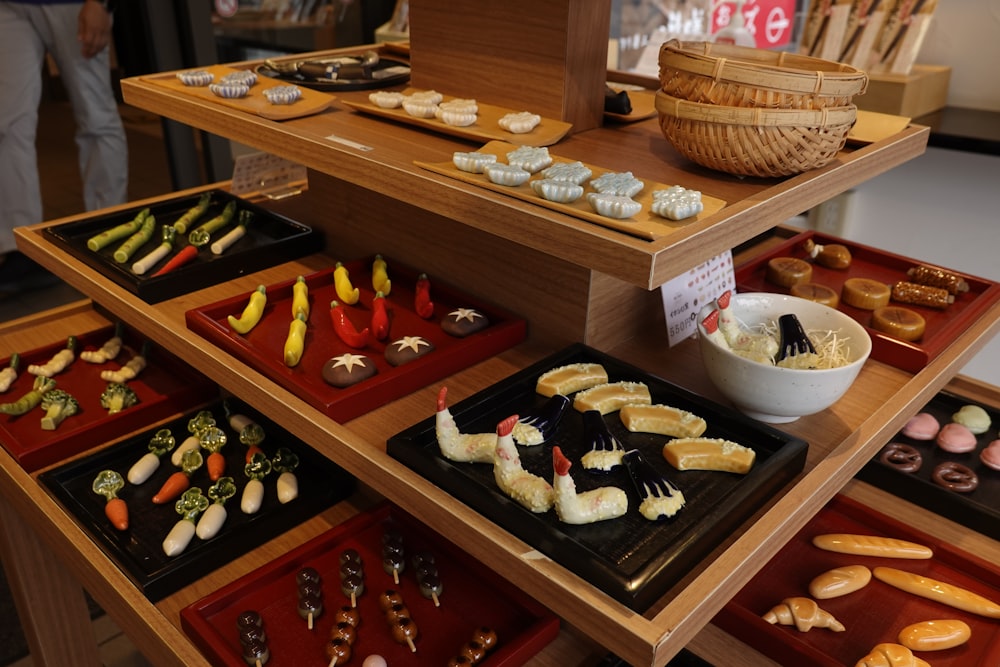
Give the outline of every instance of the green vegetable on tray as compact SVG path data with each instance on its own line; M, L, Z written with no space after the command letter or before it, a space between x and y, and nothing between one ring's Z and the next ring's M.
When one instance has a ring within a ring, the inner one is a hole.
M130 221L104 231L103 231L87 240L87 248L95 252L118 240L125 238L137 232L142 226L145 220L150 214L150 210L148 207L143 209Z
M139 399L134 390L125 383L113 382L109 382L105 389L102 393L100 399L101 406L108 410L108 414L114 414L134 405L138 403Z
M230 201L220 214L209 220L190 232L188 236L189 243L193 245L200 246L207 244L209 242L211 234L229 224L232 220L237 210L235 201Z
M40 404L45 413L41 420L41 429L46 430L54 430L67 418L79 412L79 405L78 400L66 391L61 389L52 389L43 394Z
M154 215L150 214L145 217L139 230L127 238L114 252L112 256L117 263L122 264L128 261L136 251L148 242L153 236L155 229L156 223Z
M178 219L173 225L178 234L185 234L189 226L205 213L209 206L211 201L211 197L209 193L205 193L200 198L197 204L191 208Z
M23 415L40 404L45 393L54 389L56 385L56 381L50 378L43 376L36 376L33 384L33 388L22 396L16 402L0 404L0 413L11 415Z

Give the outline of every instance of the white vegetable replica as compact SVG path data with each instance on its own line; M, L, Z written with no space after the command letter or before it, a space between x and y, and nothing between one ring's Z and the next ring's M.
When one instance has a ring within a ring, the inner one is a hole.
M134 485L140 485L149 479L158 468L163 455L175 448L176 441L169 429L164 428L155 432L148 445L149 451L140 458L129 470L126 476L129 482Z
M140 352L131 358L127 363L117 370L106 370L101 372L101 377L104 381L123 383L133 379L138 376L139 373L146 368L149 353L150 345L149 341L145 341Z
M116 325L112 335L98 350L85 350L80 353L80 359L88 363L102 364L108 361L115 359L121 350L123 342L122 336L123 326L119 321Z
M187 428L190 434L171 455L171 461L173 465L179 467L183 456L188 450L200 448L200 436L201 432L216 425L216 421L211 412L207 410L202 410L189 420Z
M554 480L553 484L555 512L562 522L572 524L585 524L620 517L628 511L628 497L622 489L612 486L599 487L580 493L576 491L575 483L569 473L571 462L563 454L559 446L554 446L553 451Z
M236 493L236 488L233 478L228 476L222 476L207 490L207 496L213 502L201 516L196 525L196 535L203 540L207 540L216 536L227 518L228 514L225 505L226 501Z
M20 361L20 357L18 353L13 353L7 367L0 371L0 394L8 391L18 376L18 369Z
M260 508L263 500L264 492L263 478L270 473L272 468L271 463L263 452L258 450L250 456L249 461L245 464L244 472L248 479L242 494L240 508L246 514L255 514Z
M209 507L210 501L197 486L186 490L175 503L175 511L182 517L172 528L162 543L162 547L165 554L170 557L179 555L187 548L196 531L196 522L199 515Z
M299 465L299 457L286 447L280 447L271 461L272 469L280 473L276 482L277 496L280 503L285 504L298 497L298 481L294 471Z
M536 513L543 513L552 508L554 502L552 486L544 479L525 470L522 466L512 435L513 430L518 421L518 415L512 415L499 423L497 427L497 439L494 460L494 478L500 489L507 495L530 511Z
M77 340L75 336L70 336L65 347L59 351L47 362L41 365L37 365L33 364L28 366L28 372L33 375L46 377L50 378L66 369L75 359L76 355L75 351L77 344Z

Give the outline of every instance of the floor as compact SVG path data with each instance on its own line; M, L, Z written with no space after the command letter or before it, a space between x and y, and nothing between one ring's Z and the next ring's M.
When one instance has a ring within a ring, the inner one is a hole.
M45 219L52 220L83 212L82 188L77 170L71 109L67 101L45 100L40 109L38 152L41 176ZM130 163L129 200L136 200L171 192L172 186L158 117L128 106L121 106L121 112L128 136ZM64 283L58 282L53 286L31 290L0 300L0 322L6 322L86 297ZM105 667L145 667L150 664L107 615L98 613L94 621L95 636L99 644L102 661ZM7 664L11 667L37 667L29 655ZM11 601L0 600L0 605L5 611L13 609Z

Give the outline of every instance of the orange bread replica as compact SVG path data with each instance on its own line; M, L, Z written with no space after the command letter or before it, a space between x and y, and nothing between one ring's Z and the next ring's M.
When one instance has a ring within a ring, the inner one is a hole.
M827 551L849 554L892 558L925 559L931 558L933 554L932 550L928 547L904 540L878 536L837 533L817 535L812 540L814 546Z
M845 630L844 626L828 612L820 608L814 600L804 597L791 597L784 600L761 617L770 624L793 625L801 632L806 632L813 628L827 628L835 632L841 632Z
M651 398L648 387L645 383L628 381L601 384L581 391L575 396L573 405L575 409L581 412L589 410L597 410L603 415L619 410L629 404L651 404Z
M608 373L600 363L585 363L570 364L552 369L542 374L537 380L536 389L537 393L550 398L556 394L567 395L593 386L608 383Z
M930 667L929 663L913 655L911 650L899 644L883 643L875 646L869 654L856 663L855 667Z
M748 447L724 439L708 438L678 438L665 443L662 452L664 457L676 470L707 470L731 472L745 474L752 468L755 460L755 451Z
M899 643L908 648L915 651L929 651L944 650L956 647L968 641L971 636L971 629L969 625L959 619L926 620L902 628L898 636Z
M638 404L631 404L623 407L620 413L621 420L627 429L633 432L639 432L652 433L676 437L696 437L702 435L708 426L704 419L688 411L661 404L650 405Z
M811 596L818 599L828 599L843 596L861 589L871 581L871 572L865 565L851 565L832 569L817 576L809 583L809 591Z
M875 567L872 575L880 581L912 594L971 613L990 618L1000 619L1000 604L966 589L910 572L887 567Z

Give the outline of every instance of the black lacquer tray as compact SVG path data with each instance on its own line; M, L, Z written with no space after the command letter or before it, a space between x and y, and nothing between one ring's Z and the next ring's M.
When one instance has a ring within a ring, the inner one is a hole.
M238 209L253 212L253 217L244 236L222 254L214 255L208 245L202 246L193 261L165 275L155 276L155 272L187 245L187 235L179 235L169 256L146 274L138 275L131 270L132 263L157 247L162 241L161 225L173 223L199 202L201 195L197 194L161 201L148 207L156 219L156 229L152 239L139 249L129 261L120 264L113 259L113 254L122 241L115 242L96 252L87 248L87 240L96 234L131 220L142 210L142 206L45 228L44 232L67 251L111 280L150 303L154 303L301 257L315 251L318 246L318 232L307 226L268 210L223 190L212 190L210 207L187 231L222 212L228 202L235 201ZM235 226L235 221L212 235L212 239L218 239Z
M174 557L167 557L162 548L163 540L180 517L175 511L174 502L158 505L151 500L166 479L179 469L170 464L170 454L164 455L156 472L147 482L137 486L128 483L118 496L127 502L129 510L129 528L123 532L113 529L104 513L105 499L92 491L91 486L96 474L105 469L117 470L124 477L132 465L146 452L151 437L158 427L83 458L78 459L40 474L39 479L71 512L105 552L150 600L157 601L349 496L356 486L353 477L258 413L234 402L229 403L235 411L250 417L264 428L266 435L261 447L270 458L279 446L289 447L300 459L296 472L299 489L298 497L286 504L277 501L275 486L276 472L264 478L265 494L260 510L250 516L240 510L240 497L247 480L244 471L246 448L226 421L222 402L203 407L211 411L228 436L228 442L222 450L226 458L226 473L234 478L238 493L225 504L228 518L215 538L204 541L195 536L184 552ZM196 410L163 426L171 430L179 445L189 434L186 426ZM191 486L199 486L205 493L211 483L203 465L191 478Z
M663 522L650 522L637 513L640 499L624 469L605 474L587 473L578 462L587 449L580 414L570 407L552 440L540 446L518 448L524 468L551 481L552 477L552 446L557 444L574 464L571 473L579 493L603 485L619 486L629 494L630 511L618 519L580 526L561 523L553 511L535 515L508 498L496 486L491 465L451 462L439 453L432 416L388 439L388 453L500 526L629 607L640 612L650 606L746 518L774 496L804 466L808 443L685 390L580 343L572 346L449 408L463 434L495 431L497 423L511 414L526 414L542 407L548 399L534 392L538 376L550 369L577 362L603 363L611 382L625 380L646 382L654 401L694 412L709 423L705 436L731 439L757 450L756 466L745 476L719 472L674 470L660 454L666 436L628 432L616 412L604 416L605 422L626 449L639 449L651 464L683 491L687 504L675 517Z
M915 473L904 473L879 461L880 452L859 471L858 478L992 538L1000 540L1000 471L991 469L980 461L980 452L993 440L999 438L1000 411L953 393L941 391L921 411L933 415L943 427L952 421L952 415L965 405L971 404L980 405L991 417L992 425L986 432L977 436L977 449L968 453L948 453L937 446L934 441L920 441L909 438L899 433L891 441L914 446L921 454L923 464ZM978 477L979 485L973 492L960 493L946 489L932 481L932 472L937 465L947 461L958 462L972 469Z

